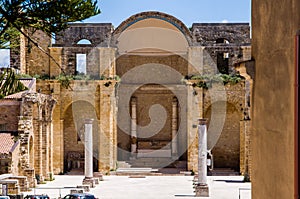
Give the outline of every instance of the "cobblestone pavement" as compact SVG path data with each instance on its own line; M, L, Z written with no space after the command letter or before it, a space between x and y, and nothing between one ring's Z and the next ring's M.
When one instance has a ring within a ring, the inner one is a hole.
M147 176L144 178L131 178L127 176L104 176L104 181L101 181L95 188L91 188L90 193L93 193L98 199L167 199L171 198L178 199L183 199L194 198L193 181L193 176ZM210 191L210 197L196 197L202 199L251 199L251 183L242 183L243 176L209 176L208 180ZM38 188L34 189L30 192L24 193L24 196L28 194L48 194L52 199L62 197L63 197L70 192L71 188L81 184L84 177L80 176L59 175L55 176L55 180L46 184L39 185Z

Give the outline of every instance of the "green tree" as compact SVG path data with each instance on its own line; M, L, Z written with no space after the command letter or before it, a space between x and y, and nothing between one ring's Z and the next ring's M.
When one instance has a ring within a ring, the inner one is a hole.
M8 71L4 71L1 75L0 73L0 99L5 97L5 96L9 95L26 90L27 88L23 85L19 79L12 70L6 70Z
M19 44L19 38L20 34L24 35L29 41L52 59L56 63L58 67L62 68L48 52L39 46L38 42L31 38L27 31L23 30L30 30L31 33L40 30L51 36L52 36L67 28L70 22L80 21L96 15L101 12L97 6L97 0L0 0L0 48L16 48ZM18 91L22 90L19 80L15 78L14 73L7 74L0 74L0 98Z
M8 42L15 38L20 33L26 37L30 37L22 29L29 29L32 31L41 30L51 36L67 28L69 22L81 21L95 15L99 14L101 12L97 6L97 0L0 0L0 48L9 48ZM31 40L31 38L27 38Z

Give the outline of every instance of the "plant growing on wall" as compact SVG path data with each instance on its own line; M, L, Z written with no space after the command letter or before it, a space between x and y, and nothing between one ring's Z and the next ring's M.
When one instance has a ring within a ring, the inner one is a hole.
M183 79L186 80L198 80L192 85L195 87L205 88L206 89L211 88L212 84L215 83L222 83L225 85L229 83L230 84L236 84L242 81L244 78L238 74L225 74L217 73L219 74L210 75L206 74L202 75L197 75L187 76Z

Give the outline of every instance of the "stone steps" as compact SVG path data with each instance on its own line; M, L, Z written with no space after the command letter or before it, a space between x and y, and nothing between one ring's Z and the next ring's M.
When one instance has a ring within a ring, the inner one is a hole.
M136 167L141 168L146 167L157 168L172 167L176 167L176 166L175 162L179 162L180 161L175 161L170 158L155 158L151 157L153 158L140 158L133 160L128 161L128 162L131 166L132 167Z
M71 171L67 172L67 175L84 175L84 170L82 169L72 169Z
M186 166L187 162L185 161L179 161L177 160L175 161L170 158L138 158L138 159L127 161L119 161L118 164L118 168L116 172L116 175L143 175L147 176L152 175L187 175L184 173L186 170Z
M234 170L235 169L227 168L214 168L210 173L210 175L215 176L239 176L240 174L240 173Z
M148 175L146 176L153 175L160 175L162 174L158 173L158 169L146 168L118 168L116 171L116 175L126 175L124 176L130 175L128 176L135 175L140 175L138 176L144 175Z
M118 163L118 168L131 168L132 167L131 164L127 163L129 162L123 161L118 161L117 165Z

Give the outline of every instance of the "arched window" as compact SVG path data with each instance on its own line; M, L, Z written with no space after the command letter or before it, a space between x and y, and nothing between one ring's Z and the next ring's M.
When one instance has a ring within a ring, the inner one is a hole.
M88 40L86 39L82 39L78 41L77 44L82 44L89 45L92 43Z

